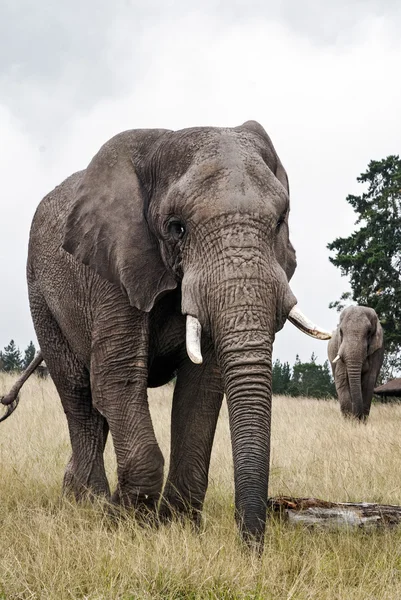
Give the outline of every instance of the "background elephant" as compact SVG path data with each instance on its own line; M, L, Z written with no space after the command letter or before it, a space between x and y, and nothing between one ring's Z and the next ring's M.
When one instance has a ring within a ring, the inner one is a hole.
M350 306L342 311L339 324L328 344L328 357L332 367L335 384L342 413L346 416L353 416L361 420L367 419L369 413L375 384L383 362L384 352L383 331L376 313L372 308L360 306Z
M155 437L147 403L147 387L163 385L177 374L172 411L170 468L159 512L167 518L172 508L197 518L205 497L211 449L223 393L227 395L234 462L236 517L245 539L262 539L265 525L269 462L271 395L271 355L275 332L282 327L287 317L309 334L328 340L330 334L320 333L299 312L288 283L297 265L288 232L289 194L287 175L267 134L259 124L251 121L237 128L194 128L180 131L158 130L133 130L118 134L103 146L86 169L71 176L42 200L34 217L30 235L27 274L31 312L42 353L60 395L68 423L73 453L64 476L64 488L72 490L77 498L88 492L110 496L102 457L109 429L117 457L118 484L111 501L155 510L162 492L163 458Z

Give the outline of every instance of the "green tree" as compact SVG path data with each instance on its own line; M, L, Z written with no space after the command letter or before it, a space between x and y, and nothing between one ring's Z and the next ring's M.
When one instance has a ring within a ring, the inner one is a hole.
M276 359L273 364L272 373L272 388L273 394L280 395L287 395L289 392L289 388L291 381L291 370L290 366L288 362L283 363L278 359Z
M316 357L313 353L309 362L302 363L297 355L296 360L293 368L293 372L288 393L293 396L303 396L316 398L320 399L334 397L336 396L335 388L327 359L323 365L316 364Z
M31 362L34 358L36 353L36 350L34 345L32 341L30 341L30 342L24 353L24 358L22 359L22 363L21 365L22 369L26 369Z
M4 348L2 355L3 370L7 372L17 371L21 369L22 362L21 355L19 350L15 344L14 340L11 340L9 344Z
M392 155L380 161L371 161L366 172L361 174L356 180L368 188L361 196L348 195L346 200L358 215L356 222L360 227L347 238L337 238L327 246L329 250L335 252L335 256L329 258L330 262L340 269L342 275L349 277L352 292L343 293L339 300L328 305L340 311L351 300L361 305L369 306L376 310L384 330L385 338L385 370L389 376L394 376L401 368L401 281L400 277L401 265L401 160L398 156Z

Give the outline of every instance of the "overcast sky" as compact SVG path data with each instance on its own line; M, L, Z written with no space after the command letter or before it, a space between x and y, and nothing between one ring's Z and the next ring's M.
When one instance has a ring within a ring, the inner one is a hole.
M399 77L401 61L401 3L397 0L339 0L330 3L319 0L205 0L196 3L188 1L134 0L95 1L3 0L0 7L0 175L2 183L0 229L1 282L0 305L0 349L13 337L22 350L34 336L27 298L25 267L30 222L39 200L71 173L85 167L102 144L113 135L125 129L151 127L178 129L194 125L235 126L251 118L259 121L269 133L289 176L291 192L290 232L299 264L291 285L303 311L325 328L334 329L339 315L327 306L350 287L328 260L327 242L353 232L355 215L345 200L346 195L363 191L356 179L370 160L401 153L401 86ZM326 342L312 341L289 324L276 337L274 356L293 363L297 352L306 361L314 351L321 362L326 358Z

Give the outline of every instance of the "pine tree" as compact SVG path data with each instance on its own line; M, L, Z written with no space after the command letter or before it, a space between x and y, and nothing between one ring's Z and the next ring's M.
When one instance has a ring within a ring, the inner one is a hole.
M316 355L312 354L310 362L304 363L300 361L299 356L296 357L296 361L293 368L293 372L288 393L293 396L303 396L321 399L334 397L336 396L335 387L327 359L323 365L316 364Z
M272 388L273 394L280 395L287 395L289 392L289 387L291 380L291 370L290 366L288 362L282 363L278 358L274 362L272 372Z
M15 343L12 339L9 344L5 347L2 354L3 370L7 372L17 371L21 369L22 361L20 352Z
M328 259L341 270L341 274L349 277L352 292L343 293L339 301L330 303L330 307L340 310L351 300L361 305L369 306L376 310L384 330L386 355L385 360L385 369L390 376L401 370L401 280L400 276L401 266L401 158L393 155L379 161L371 161L366 172L361 174L357 181L368 186L367 191L360 196L348 195L346 201L351 205L358 216L356 223L361 227L347 238L338 238L327 245L328 249L337 253Z
M26 369L35 357L36 351L35 347L32 341L31 340L28 346L25 350L24 357L22 361L22 366L21 364L22 369Z

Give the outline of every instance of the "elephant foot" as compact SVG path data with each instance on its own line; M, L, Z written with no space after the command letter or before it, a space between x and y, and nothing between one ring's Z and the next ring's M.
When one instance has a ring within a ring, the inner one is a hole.
M139 524L144 525L156 526L158 521L157 516L157 508L159 500L159 495L153 496L131 491L130 492L124 491L124 493L118 486L111 498L110 513L121 518L131 518L132 516L137 520Z
M159 525L159 521L155 510L149 510L142 506L135 508L133 506L129 507L116 503L111 500L105 506L104 513L107 518L107 521L111 527L116 527L120 523L127 521L132 522L133 521L140 527L157 529Z
M86 477L82 475L76 467L72 458L66 468L63 481L63 495L74 497L76 501L88 500L93 501L99 497L103 497L106 499L110 499L110 491L108 482L103 468L93 468L89 476Z
M349 411L343 410L342 409L342 414L345 419L350 421L354 421L356 423L362 423L366 424L369 416L369 414L355 414Z
M202 503L196 503L196 505L186 500L181 497L183 496L175 495L173 496L164 496L160 505L159 512L159 518L161 523L167 523L175 521L179 521L183 522L188 521L194 526L195 530L199 531L202 520Z

